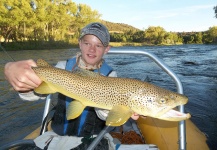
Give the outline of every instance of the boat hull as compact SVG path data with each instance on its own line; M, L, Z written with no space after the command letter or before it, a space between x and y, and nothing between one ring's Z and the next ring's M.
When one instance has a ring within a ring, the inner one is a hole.
M148 117L144 119L145 118L140 117L137 122L140 129L142 133L147 144L154 144L158 146L160 150L177 150L179 149L178 138L178 122L165 121L153 118ZM186 139L187 143L186 145L186 149L191 150L209 150L209 148L206 142L206 138L204 134L196 127L190 119L186 120Z

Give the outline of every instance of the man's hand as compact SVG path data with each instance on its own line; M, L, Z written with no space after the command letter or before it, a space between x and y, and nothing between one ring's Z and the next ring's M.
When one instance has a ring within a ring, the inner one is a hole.
M140 115L136 113L135 113L130 117L134 120L138 120L138 118L142 115ZM146 118L146 116L141 116L144 118Z
M32 60L23 60L25 61L10 62L5 65L4 71L5 77L8 81L13 87L16 91L22 92L29 91L37 87L41 84L42 81L41 80L35 73L32 69L31 67L33 66L37 66L35 62Z

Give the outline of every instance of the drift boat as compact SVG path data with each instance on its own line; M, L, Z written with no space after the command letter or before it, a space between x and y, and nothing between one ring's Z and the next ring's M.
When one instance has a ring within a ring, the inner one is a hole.
M176 122L166 121L148 117L144 118L140 117L137 121L138 126L145 140L146 144L143 144L143 149L158 150L156 149L165 150L173 150L177 149L184 150L188 149L189 150L208 150L209 148L206 142L206 138L204 134L196 127L190 119L184 121ZM48 122L44 121L49 111L50 107L51 99L49 94L46 100L42 124L43 123L42 127L37 129L30 134L22 141L12 142L0 148L3 149L8 149L22 145L28 144L29 145L33 144L33 140L41 134L43 134L46 130L47 123ZM168 74L175 81L177 88L177 93L183 94L183 90L182 85L178 77L158 58L154 54L143 51L111 51L108 53L115 54L136 54L148 56L150 58ZM97 137L92 143L88 149L89 150L94 149L94 148L105 134L107 133L108 127L105 128ZM178 108L180 112L184 112L184 107L183 105ZM120 149L124 149L121 146ZM128 145L128 149L129 147L131 145ZM135 144L134 147L135 149Z

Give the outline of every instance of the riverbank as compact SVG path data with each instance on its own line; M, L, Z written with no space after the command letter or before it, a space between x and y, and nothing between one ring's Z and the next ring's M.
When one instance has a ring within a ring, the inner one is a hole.
M48 41L50 42L42 41L31 41L27 42L12 42L4 43L0 43L0 48L4 47L3 48L8 51L21 50L44 50L61 49L78 48L78 43L71 43L63 41Z
M20 50L46 50L61 49L78 48L78 43L74 42L75 43L71 43L63 41L51 41L47 42L43 41L31 41L29 42L16 42L0 43L1 48L2 46L5 50L9 51ZM145 43L127 42L110 42L110 46L115 47L132 46L163 46L161 45L168 46L173 44L165 44L157 45ZM173 45L182 45L182 43L177 43Z
M153 44L143 43L129 42L110 42L110 46L115 47L130 46L163 46L178 45L183 45L183 43L169 44L157 44L159 45Z
M4 44L6 43L0 43L0 49L4 49L8 51L21 50L48 50L63 49L78 48L78 43L74 42L75 43L71 43L62 41L53 41L49 42L39 41L35 42L31 41L33 42L11 42ZM127 46L134 47L151 46L169 46L182 45L186 45L182 43L168 44L161 44L157 45L145 43L127 42L110 42L110 46L113 47L122 47ZM216 45L217 43L213 43L209 45Z

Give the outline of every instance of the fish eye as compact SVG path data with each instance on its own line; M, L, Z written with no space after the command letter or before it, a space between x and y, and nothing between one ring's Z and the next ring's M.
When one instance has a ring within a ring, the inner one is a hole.
M172 95L170 95L171 100L172 99L174 99L176 98Z

